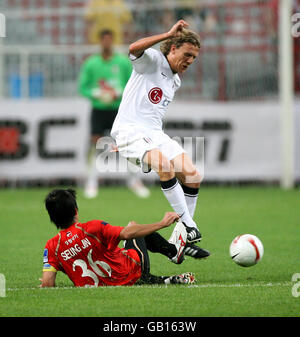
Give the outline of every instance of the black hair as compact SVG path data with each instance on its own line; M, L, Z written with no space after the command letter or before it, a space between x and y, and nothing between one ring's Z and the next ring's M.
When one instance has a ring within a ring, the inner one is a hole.
M110 29L104 29L100 31L99 32L99 38L102 39L105 35L109 35L113 37L114 37L114 32Z
M78 209L76 198L76 192L72 189L55 189L46 196L45 201L45 205L49 215L51 221L55 224L58 229L65 229L69 227L74 221L76 213Z

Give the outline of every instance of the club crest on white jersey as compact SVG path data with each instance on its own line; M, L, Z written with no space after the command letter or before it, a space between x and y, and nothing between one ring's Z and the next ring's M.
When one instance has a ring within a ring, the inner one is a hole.
M159 88L159 87L155 87L151 89L148 94L149 99L153 104L157 104L160 103L161 99L162 99L163 93L162 89Z

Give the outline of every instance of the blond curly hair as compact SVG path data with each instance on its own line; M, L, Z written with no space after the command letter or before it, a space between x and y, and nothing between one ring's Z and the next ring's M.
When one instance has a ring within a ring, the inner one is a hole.
M170 38L166 40L161 43L160 48L161 52L165 55L168 55L171 49L171 46L175 44L176 48L180 48L184 43L190 43L200 49L201 47L201 43L200 36L196 33L191 30L187 29L183 29L180 35Z

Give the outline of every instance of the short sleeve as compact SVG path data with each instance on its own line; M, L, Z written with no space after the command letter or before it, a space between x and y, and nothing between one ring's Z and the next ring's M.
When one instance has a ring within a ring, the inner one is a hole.
M148 48L150 49L145 50L141 56L137 57L132 54L129 54L129 57L132 63L133 67L133 68L136 72L140 74L147 73L151 73L155 72L159 64L160 60L160 53L156 50L152 48Z

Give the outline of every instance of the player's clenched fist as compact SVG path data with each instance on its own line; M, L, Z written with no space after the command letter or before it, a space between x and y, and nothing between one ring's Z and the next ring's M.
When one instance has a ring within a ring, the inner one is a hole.
M179 20L170 30L169 32L168 32L171 37L177 36L182 30L183 28L187 28L189 25L188 23L183 20Z

